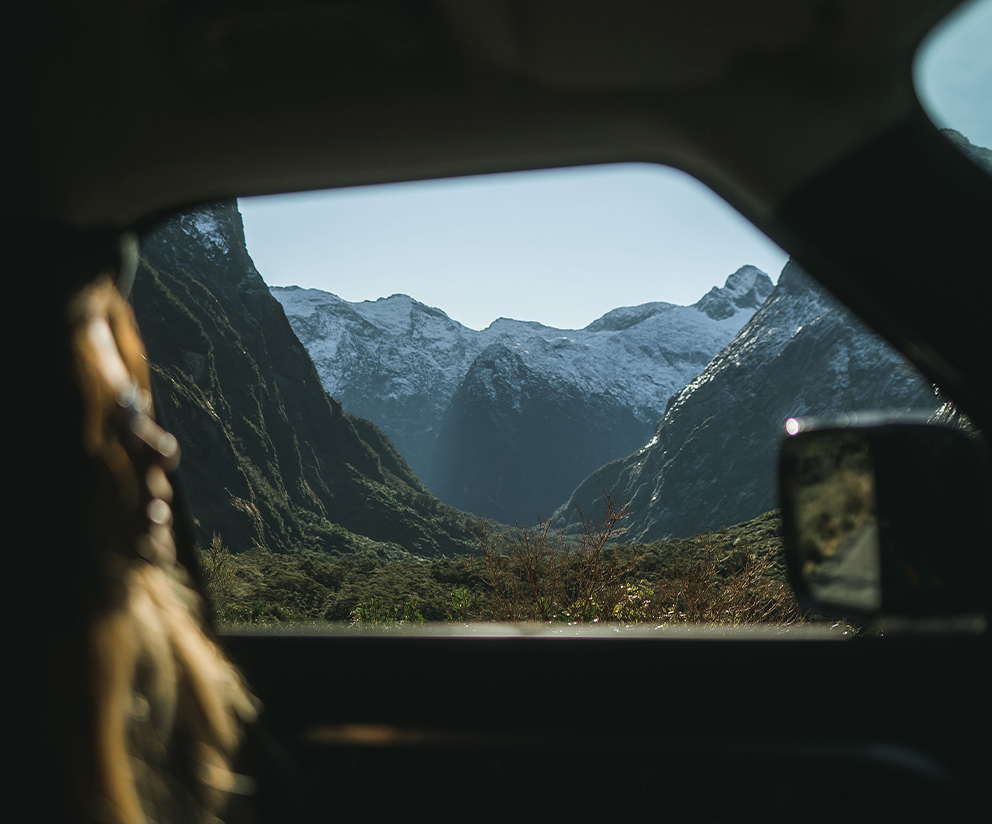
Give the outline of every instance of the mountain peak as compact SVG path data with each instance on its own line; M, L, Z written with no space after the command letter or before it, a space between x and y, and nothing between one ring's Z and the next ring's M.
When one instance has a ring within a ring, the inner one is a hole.
M771 280L767 274L755 266L748 264L743 266L727 277L724 289L743 294L752 289L757 288L764 284L771 286Z
M182 232L205 248L223 253L244 247L244 233L242 220L235 201L221 201L201 205L178 215L176 219Z
M725 320L743 310L752 312L760 306L771 293L774 286L769 276L753 265L746 265L741 267L728 277L723 287L714 287L699 301L695 304L695 308L715 320Z

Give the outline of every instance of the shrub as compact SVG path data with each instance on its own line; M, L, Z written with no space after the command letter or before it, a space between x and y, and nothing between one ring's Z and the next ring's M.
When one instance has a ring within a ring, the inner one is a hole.
M416 602L408 601L401 607L389 607L378 596L374 595L368 599L359 603L352 612L352 625L361 625L373 627L390 626L398 626L406 624L423 624L425 620Z
M446 620L451 621L469 621L474 600L471 593L467 587L454 587L451 592L451 604L448 612L446 616Z
M777 566L776 553L764 551L756 544L727 542L725 530L720 533L705 533L697 536L692 544L687 541L680 542L680 558L658 577L652 618L667 623L712 623L733 625L772 623L788 624L804 620L803 614Z
M211 602L216 604L221 599L233 594L235 583L235 577L234 563L229 549L225 546L219 533L214 531L209 548L203 551L197 544L196 552L201 571L203 583L207 596Z
M628 514L629 504L620 505L609 495L605 495L605 519L600 523L580 512L582 530L577 540L566 538L563 530L552 531L550 522L542 520L534 529L520 527L507 531L493 531L481 520L478 526L478 539L485 583L490 588L493 618L502 621L534 620L544 622L587 623L611 618L629 594L627 583L638 562L638 556L631 548L611 546L610 541L624 533L622 523Z

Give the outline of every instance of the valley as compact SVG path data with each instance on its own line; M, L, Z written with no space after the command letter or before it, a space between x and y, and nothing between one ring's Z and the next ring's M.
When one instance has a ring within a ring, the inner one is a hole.
M582 330L566 330L504 318L477 332L404 294L355 304L318 290L267 287L248 254L237 204L227 201L176 215L144 239L133 303L148 349L162 421L184 445L180 475L203 570L220 619L236 623L336 622L348 626L394 627L429 620L498 620L743 623L802 620L784 582L774 477L777 439L788 416L873 409L936 411L944 402L934 388L790 261L776 285L756 267L743 266L690 307L660 302L612 309ZM613 523L605 499L624 509Z
M772 279L753 266L743 266L690 307L660 302L612 309L582 330L555 329L538 323L501 318L480 332L458 324L443 312L403 295L352 304L322 290L276 287L269 290L282 305L295 333L311 355L325 389L350 413L367 419L383 430L430 490L451 506L506 523L532 524L551 513L590 472L607 462L630 454L650 437L670 397L686 385L739 330L772 291Z

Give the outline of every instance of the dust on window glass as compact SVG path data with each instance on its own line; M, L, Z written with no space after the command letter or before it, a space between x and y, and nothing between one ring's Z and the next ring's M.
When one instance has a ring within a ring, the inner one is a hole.
M919 97L928 115L962 151L988 173L992 174L992 35L992 0L974 0L964 4L952 14L925 39L918 52L914 67L914 80Z
M183 484L195 524L207 589L221 622L229 626L307 626L386 631L427 623L536 622L545 625L669 628L692 623L793 625L805 621L785 581L775 471L778 444L789 418L870 409L936 409L941 401L929 384L724 202L684 173L643 163L362 188L217 203L177 215L145 239L133 300L153 365L164 422L184 444Z

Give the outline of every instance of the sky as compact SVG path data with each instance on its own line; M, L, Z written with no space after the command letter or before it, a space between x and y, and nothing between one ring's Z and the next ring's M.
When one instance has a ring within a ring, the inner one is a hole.
M702 184L680 171L650 164L613 165L367 187L239 200L249 252L266 283L323 289L350 301L371 300L401 292L442 310L464 325L480 330L499 317L534 320L563 329L582 328L611 309L653 301L690 305L744 264L753 264L776 280L788 256ZM948 23L946 37L934 36L921 50L914 74L923 105L936 123L958 129L977 145L992 145L992 0L980 0Z
M926 111L938 125L951 127L961 132L975 145L992 148L992 0L977 0L962 7L930 35L919 50L914 73L917 90Z
M649 164L622 164L370 187L288 196L284 203L267 197L240 200L249 251L262 277L271 285L296 285L330 291L351 302L404 293L440 309L467 326L481 330L500 317L534 320L563 329L581 328L616 307L661 300L691 305L744 264L754 264L776 279L788 256L708 189L681 171Z

